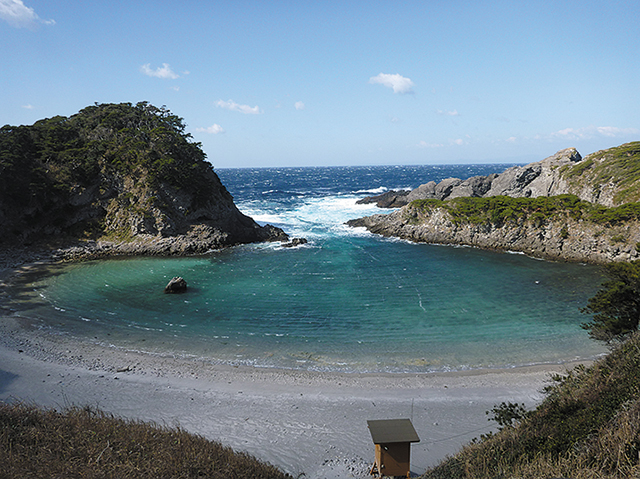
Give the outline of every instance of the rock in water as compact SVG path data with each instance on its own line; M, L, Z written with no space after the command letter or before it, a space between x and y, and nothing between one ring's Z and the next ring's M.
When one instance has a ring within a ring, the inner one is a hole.
M185 280L181 277L173 277L169 282L165 288L163 293L182 293L186 292L187 288L187 284Z
M282 247L289 248L297 246L306 244L307 240L304 238L293 238L291 241L286 243L282 244Z

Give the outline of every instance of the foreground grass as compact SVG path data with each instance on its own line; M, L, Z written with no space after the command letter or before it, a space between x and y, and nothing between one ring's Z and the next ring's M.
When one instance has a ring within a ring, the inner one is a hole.
M553 377L553 383L545 389L547 397L534 411L530 411L513 426L507 426L497 433L480 439L467 446L459 453L427 472L423 477L427 479L478 478L537 478L568 477L576 479L609 478L640 478L640 334L636 334L589 368L576 368L565 376Z
M252 478L277 479L291 477L274 467L243 453L236 453L231 449L179 429L158 427L140 422L121 419L89 408L71 408L63 412L43 409L22 404L0 404L0 478L196 478Z

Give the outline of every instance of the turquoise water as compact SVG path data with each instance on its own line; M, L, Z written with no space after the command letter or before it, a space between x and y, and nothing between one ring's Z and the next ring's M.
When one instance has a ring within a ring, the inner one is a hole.
M456 370L489 367L498 368L590 358L603 351L578 325L587 319L579 311L601 282L598 267L547 262L516 254L490 252L473 249L419 244L381 238L343 225L345 220L379 211L375 207L355 205L356 199L367 194L361 187L377 173L374 169L341 170L352 183L359 172L361 182L346 186L333 168L285 170L291 177L284 188L272 188L255 179L255 175L270 176L268 170L224 170L218 173L244 212L309 240L307 245L291 249L274 244L249 245L189 258L143 258L70 264L30 285L38 300L29 313L57 330L71 333L102 343L163 354L174 354L214 362L271 367L353 372L419 372ZM173 275L186 278L190 289L185 295L165 295L162 288ZM335 179L336 185L319 189L304 177L310 169ZM403 182L391 173L385 181L397 189ZM462 176L452 166L441 175Z

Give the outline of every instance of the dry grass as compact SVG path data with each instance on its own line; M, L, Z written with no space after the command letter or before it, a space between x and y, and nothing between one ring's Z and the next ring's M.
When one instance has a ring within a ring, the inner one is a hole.
M124 420L90 408L71 408L63 412L19 404L0 404L0 478L226 478L281 478L290 477L273 466L261 462L247 454L235 453L232 449L188 433L178 428L166 428L135 421Z

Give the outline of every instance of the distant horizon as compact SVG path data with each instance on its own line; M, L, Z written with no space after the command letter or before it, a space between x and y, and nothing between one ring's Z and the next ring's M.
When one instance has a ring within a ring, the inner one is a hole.
M396 168L426 166L463 166L486 165L514 165L512 166L525 165L532 162L520 162L502 161L500 162L478 162L456 163L427 163L405 164L389 164L355 165L288 165L274 166L260 165L262 166L218 167L214 165L214 170L227 169L274 169L319 168L377 168L392 167Z

